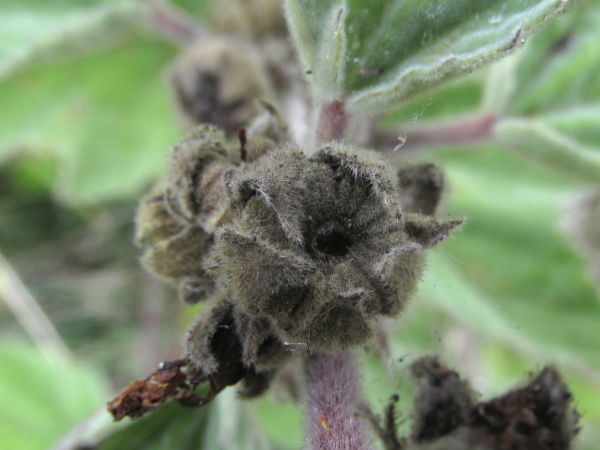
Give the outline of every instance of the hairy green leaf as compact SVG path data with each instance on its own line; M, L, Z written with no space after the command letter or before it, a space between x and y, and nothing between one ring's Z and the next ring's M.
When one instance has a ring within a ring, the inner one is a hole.
M357 112L380 112L419 95L453 78L463 75L484 64L511 53L513 49L520 47L533 30L548 19L562 12L569 0L525 0L521 1L467 0L455 1L443 0L371 1L367 3L359 0L300 1L286 0L286 8L289 25L302 63L312 85L332 88L331 83L316 79L334 71L330 68L321 73L316 70L343 58L322 59L320 52L333 38L331 33L326 33L335 11L343 10L345 15L346 44L344 91L350 109ZM318 101L327 97L322 89L317 91Z
M349 32L348 48L352 49L348 59L348 90L352 93L348 103L355 109L381 109L405 100L505 55L521 45L527 37L541 22L563 10L568 2L544 1L424 1L377 2L379 7L373 5L366 6L357 1L351 5L348 23L351 24L354 17L361 22L361 28L354 35ZM364 19L364 15L371 17L370 21Z
M313 95L319 100L339 100L344 93L344 85L346 50L346 35L345 24L348 7L346 0L323 1L316 0L300 1L285 1L286 13L291 34L298 50L299 57L313 91Z

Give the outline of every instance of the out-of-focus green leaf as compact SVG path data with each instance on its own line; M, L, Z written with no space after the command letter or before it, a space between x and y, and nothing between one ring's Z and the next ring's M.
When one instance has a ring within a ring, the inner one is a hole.
M467 215L467 224L462 232L444 244L444 252L430 254L430 270L420 289L429 298L433 299L456 319L486 336L505 342L540 357L542 361L559 361L582 370L586 366L600 370L600 356L594 350L600 346L597 324L600 319L600 304L597 291L588 275L585 260L570 247L567 239L557 227L565 204L577 191L580 185L523 164L516 157L496 151L481 149L479 153L465 152L444 156L445 166L454 191L450 209L453 215Z
M85 366L66 361L47 361L36 349L21 343L4 342L0 350L0 394L3 404L0 414L0 447L7 449L32 450L49 448L66 432L105 402L109 391L98 375Z
M476 72L457 81L447 84L429 95L421 97L391 111L383 116L379 124L384 127L397 127L399 122L406 124L415 121L415 129L433 119L449 119L461 114L467 114L477 110L482 100L482 83L483 77L480 72Z
M215 2L215 0L204 0L200 1L196 0L172 0L172 3L193 16L200 19L207 17Z
M541 119L551 127L571 138L575 139L582 145L592 147L600 148L600 102L590 105L586 105L558 111L542 115Z
M545 21L563 11L569 1L540 0L508 1L465 1L433 0L383 1L337 0L299 2L288 0L286 6L288 22L304 68L312 85L323 87L331 85L321 81L320 67L335 64L340 58L322 57L321 50L334 36L325 32L334 17L341 13L347 16L344 36L340 35L346 49L345 88L349 108L358 112L379 112L415 97L448 80L467 73L480 66L510 53L513 48L520 46L536 27ZM320 101L327 97L322 89L316 89Z
M153 41L130 41L108 51L61 64L29 71L0 83L0 102L8 113L0 116L0 159L18 151L56 157L59 167L58 186L63 197L71 201L90 202L112 197L124 198L140 190L151 178L163 173L165 155L181 133L174 119L163 74L164 66L174 57L174 50L169 46Z
M70 56L101 47L125 36L131 28L137 26L147 13L147 8L144 3L132 0L119 1L107 0L70 0L66 1L52 0L41 2L34 0L4 0L0 5L0 79L4 78L14 71L31 64L56 59L65 59Z
M291 450L301 448L304 438L302 428L303 414L299 407L293 404L289 401L283 401L277 402L271 398L271 394L266 396L256 401L256 408L263 430L275 449L283 450L287 449Z
M210 405L200 408L184 408L175 401L170 401L162 406L157 410L129 423L125 426L103 440L98 446L98 450L119 450L123 449L140 450L150 449L155 450L164 449L193 450L201 448L206 434L215 430L209 430L208 424L209 416L215 412L215 408Z
M583 414L582 423L584 430L580 442L582 449L593 449L597 443L600 414L595 404L600 383L600 335L597 330L600 319L600 299L588 272L587 262L570 247L569 241L558 225L567 203L581 191L583 185L538 167L524 164L519 158L496 148L477 147L477 151L432 152L428 157L437 159L445 169L452 193L449 197L449 215L468 217L463 230L428 254L428 268L407 315L399 319L401 328L395 339L404 344L404 349L417 354L434 351L457 361L452 367L475 367L475 388L479 390L483 381L484 395L499 392L523 378L525 372L553 362L564 373L576 399L580 397L586 400L575 403ZM461 344L452 343L450 338L458 332L468 340ZM503 355L509 351L513 356L510 362ZM422 315L430 316L420 324ZM451 353L458 346L459 355Z
M508 110L510 114L543 114L551 110L582 107L600 101L600 85L597 74L600 70L600 48L597 44L600 37L600 1L591 0L583 3L579 7L555 21L527 42L524 52L518 54L518 61L514 75L517 85Z
M534 162L569 175L579 180L600 183L600 144L594 148L585 146L580 142L555 130L541 120L520 118L508 118L500 121L494 128L494 133L497 139L503 144L506 149Z
M213 432L207 432L204 438L203 448L218 450L238 449L243 450L270 450L270 445L263 431L262 425L257 415L252 401L245 402L238 399L234 388L229 388L218 395L216 403L216 413L209 418L209 429Z

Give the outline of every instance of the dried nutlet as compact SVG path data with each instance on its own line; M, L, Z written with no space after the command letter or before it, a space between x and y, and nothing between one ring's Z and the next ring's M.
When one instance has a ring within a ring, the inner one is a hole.
M288 145L270 152L249 165L229 170L225 176L232 207L233 218L215 233L215 246L207 268L226 289L235 307L250 317L269 319L277 338L286 345L295 345L299 348L327 351L365 344L373 334L371 322L378 314L395 316L402 310L422 271L422 251L448 235L461 221L442 222L423 216L406 218L402 215L397 177L386 162L373 152L333 144L323 148L309 159L296 147Z
M413 212L431 216L435 215L436 209L440 202L443 193L444 185L444 176L442 170L434 164L430 163L422 164L409 164L402 167L398 170L398 177L403 209L406 212Z
M167 181L166 186L166 200L173 214L179 215L188 223L201 226L207 233L212 233L227 212L229 200L225 194L223 174L233 163L225 146L226 139L223 131L211 125L200 125L192 130L184 139L173 148L169 156Z
M157 186L141 200L137 215L136 245L143 248L142 263L149 271L170 283L178 286L180 298L187 302L195 302L203 298L212 291L214 283L202 268L202 261L214 241L212 234L216 226L226 217L229 206L229 198L225 192L223 172L233 165L224 144L225 137L223 132L210 125L202 125L190 132L171 152L169 159L168 176L165 184Z
M220 391L226 386L235 384L242 380L241 396L251 397L261 394L268 386L276 370L273 366L273 361L277 360L272 353L268 355L269 366L260 366L260 357L265 348L273 347L273 341L260 325L244 323L236 318L233 305L224 297L217 292L209 302L203 312L188 330L186 338L186 346L190 360L206 375L211 382L214 391ZM253 357L248 361L248 349L253 349ZM279 343L280 352L285 358L285 352Z
M392 409L387 408L386 416L392 420L383 428L381 421L365 404L360 409L372 424L386 450L410 449L415 450L568 450L572 448L574 439L579 430L578 424L579 414L571 407L572 397L556 369L549 367L544 368L523 387L512 389L503 395L484 402L475 403L473 394L467 382L462 380L458 373L441 364L436 356L428 356L420 359L411 366L413 377L419 382L418 391L414 402L412 431L409 439L399 439Z
M414 414L412 429L412 439L416 442L427 442L448 434L465 423L473 404L473 395L468 384L460 379L458 373L442 365L436 357L423 357L411 366L412 375L419 383L419 392L415 399Z
M139 206L136 220L137 226L135 243L144 250L140 259L143 266L152 273L169 283L177 285L179 290L179 297L186 302L194 302L201 299L212 290L213 281L205 272L200 261L208 251L213 242L212 237L203 228L184 223L171 213L166 204L164 189L159 186L142 198Z
M221 0L218 4L214 11L212 23L221 31L228 34L238 34L248 38L258 38L277 33L283 35L286 30L285 20L283 14L283 8L281 0Z
M185 123L190 126L205 123L209 123L220 127L229 135L236 135L238 128L246 125L258 112L256 99L272 96L267 73L255 48L240 38L210 36L195 43L175 61L171 73L171 79L174 89L178 108Z

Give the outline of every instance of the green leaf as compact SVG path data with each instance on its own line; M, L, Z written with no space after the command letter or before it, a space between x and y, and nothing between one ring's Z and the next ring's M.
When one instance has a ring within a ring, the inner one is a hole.
M502 120L495 126L494 133L496 137L504 146L507 150L512 151L527 159L542 165L569 175L579 180L598 183L600 179L600 148L587 147L583 143L556 130L541 120L520 118L508 118Z
M237 449L244 450L268 450L270 446L263 432L262 425L259 421L252 401L247 402L239 399L234 388L229 388L218 395L216 404L217 414L212 415L208 423L216 432L206 434L204 441L204 448L219 450Z
M514 115L529 115L554 110L579 107L583 104L596 103L600 100L600 86L597 75L600 70L600 49L597 44L600 37L600 2L593 0L584 3L579 7L555 22L528 41L524 51L518 55L518 63L514 74L517 84L508 112Z
M321 74L315 71L321 62L326 66L340 58L321 59L320 51L332 37L326 33L335 11L343 10L347 17L345 25L347 44L336 48L346 47L344 92L350 110L357 112L380 112L417 96L451 79L467 73L478 67L508 54L515 48L519 47L540 24L563 11L570 1L540 0L509 1L437 0L419 0L395 1L377 0L366 3L360 0L302 1L286 0L286 9L288 22L303 66L313 86L330 87L331 83L317 79ZM325 98L325 93L317 88L318 100ZM326 73L335 73L331 68L326 68Z
M98 450L118 450L127 448L133 450L149 449L154 450L167 449L190 450L208 447L203 447L204 436L211 431L208 426L209 417L214 411L214 407L210 405L195 409L184 408L175 401L170 401L163 405L159 409L136 420L130 421L123 427L116 427L116 432L103 439L98 446Z
M344 28L348 8L346 0L328 1L311 0L307 1L286 1L285 6L291 35L296 44L301 62L304 68L316 99L329 101L338 100L344 93L344 82L345 70L344 65L346 54L346 33Z
M0 158L25 150L33 154L57 158L60 171L57 188L64 199L74 202L94 202L109 198L125 198L139 192L152 178L162 174L166 154L181 133L175 122L163 71L175 53L173 48L162 43L144 40L130 40L113 49L49 67L34 69L10 78L0 84L0 103L8 113L0 116Z
M0 412L0 448L30 450L49 448L65 433L77 423L105 403L108 393L106 386L98 375L83 366L78 366L71 362L47 361L36 349L22 343L4 342L0 349L0 393L3 403L3 407Z
M583 105L575 107L561 110L541 116L541 119L549 126L564 134L570 138L575 139L583 146L599 148L600 144L600 103Z
M299 406L290 400L286 401L278 401L274 400L272 395L268 394L256 401L256 410L259 416L263 429L269 440L273 444L273 448L280 449L297 449L302 447L304 437L302 428L303 414ZM273 394L277 397L277 393Z
M209 14L212 11L215 0L205 0L201 1L195 0L171 0L171 3L179 7L184 11L188 13L192 16L199 19L205 19Z
M353 50L348 59L348 89L352 94L349 99L349 106L356 110L379 110L404 101L436 86L510 53L512 49L519 46L539 24L562 11L568 2L544 1L432 1L426 2L414 0L406 2L377 2L377 6L359 7L363 2L352 2L348 23L361 21L361 26L353 36L349 31L348 47Z
M419 98L391 111L384 115L380 121L381 127L398 127L398 123L405 122L411 123L418 117L415 128L430 121L444 119L451 119L462 114L471 114L478 109L482 100L482 73L474 73L457 81L449 83L427 96Z
M65 59L70 56L102 47L123 37L146 16L147 9L142 2L130 0L121 1L79 0L60 1L52 0L41 2L33 0L4 0L0 8L0 79L5 78L13 72L32 64L37 64L55 59Z
M578 191L581 185L550 174L542 169L523 164L514 155L491 149L480 149L478 153L463 152L442 156L453 191L450 210L453 215L467 215L467 223L459 236L444 243L443 252L430 254L430 271L419 289L460 322L492 339L508 343L529 355L534 354L541 362L560 361L583 373L585 367L600 369L600 357L595 350L600 344L597 323L600 318L600 306L598 294L587 272L586 261L570 247L567 237L556 227L565 205Z

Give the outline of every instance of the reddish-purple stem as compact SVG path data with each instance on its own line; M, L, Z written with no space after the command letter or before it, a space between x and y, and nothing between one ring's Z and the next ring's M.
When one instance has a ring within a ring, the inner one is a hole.
M308 358L306 367L307 381L307 401L305 417L306 446L307 450L365 450L374 448L372 440L366 429L365 424L357 413L357 406L362 400L356 358L349 350L331 355L315 355Z
M425 146L451 145L468 144L483 140L490 138L493 127L500 118L495 115L483 115L479 116L461 117L451 121L426 124L420 127L418 126L406 136L406 142L402 147L402 151ZM375 146L380 149L393 148L399 143L397 132L393 133L386 131L380 131L374 136L375 142Z
M322 106L319 112L317 127L316 140L317 144L326 143L335 140L342 140L344 136L347 122L347 117L344 103L340 101L333 101Z

